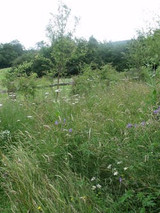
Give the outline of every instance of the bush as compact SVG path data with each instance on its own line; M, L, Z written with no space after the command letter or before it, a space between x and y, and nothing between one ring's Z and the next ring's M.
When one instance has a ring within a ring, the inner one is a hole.
M100 68L102 69L97 68L91 64L92 65L86 65L82 70L82 74L75 78L74 81L75 83L73 87L72 91L75 95L77 93L81 94L83 93L87 94L91 89L96 87L99 85L100 87L105 86L109 86L111 82L115 82L119 80L120 79L120 75L116 70L111 64L108 64L102 67Z

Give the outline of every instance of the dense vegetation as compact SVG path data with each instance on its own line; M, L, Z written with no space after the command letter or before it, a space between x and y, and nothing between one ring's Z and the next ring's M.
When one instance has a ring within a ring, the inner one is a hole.
M59 14L64 13L57 30L52 31L53 26L49 25L49 31L51 39L51 45L47 45L43 42L38 42L36 50L25 50L18 41L0 45L0 68L9 68L0 70L1 89L0 100L0 212L7 213L22 213L26 212L35 213L41 212L46 213L107 213L126 213L130 212L151 213L160 213L160 166L160 146L159 142L160 134L159 128L160 116L160 33L159 28L147 32L139 33L138 37L129 41L121 42L98 42L93 36L87 41L83 39L74 39L71 33L65 34L64 27L70 12L66 6L62 5L64 10L59 9ZM73 85L61 87L59 85L63 81L74 81ZM58 88L46 87L55 82L56 77L58 80ZM53 17L60 19L59 15Z

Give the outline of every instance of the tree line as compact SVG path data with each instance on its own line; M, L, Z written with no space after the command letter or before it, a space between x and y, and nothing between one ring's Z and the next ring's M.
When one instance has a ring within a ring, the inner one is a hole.
M133 70L140 73L144 67L154 71L160 66L160 29L159 25L156 29L150 29L146 32L139 31L137 38L125 41L113 42L99 42L92 35L88 40L81 38L75 38L73 35L79 18L74 18L75 23L74 25L74 29L68 30L69 19L72 11L64 4L60 2L57 15L52 14L52 18L47 27L48 36L50 39L50 46L43 41L37 43L35 49L26 50L20 42L16 40L9 43L0 44L0 68L12 67L11 72L16 73L20 76L24 74L28 76L35 72L38 77L41 77L48 74L54 77L69 76L80 74L85 66L89 64L92 69L101 69L104 65L110 64L119 72L129 70Z
M72 53L66 63L66 75L69 76L74 75L78 75L81 71L81 67L87 64L92 64L92 67L96 66L100 67L106 64L111 63L115 67L117 71L122 71L128 68L128 65L125 56L127 52L127 46L130 41L112 42L98 42L92 35L88 41L85 39L72 39L67 37L63 38L66 45L66 54L70 54L67 51L74 49ZM26 72L28 76L31 72L35 72L40 77L54 71L55 76L56 75L55 64L55 57L53 53L56 45L56 42L49 46L42 41L42 42L37 43L37 48L28 50L26 50L20 42L16 41L9 42L11 43L0 44L0 68L4 68L11 67L15 70L21 68L22 72Z

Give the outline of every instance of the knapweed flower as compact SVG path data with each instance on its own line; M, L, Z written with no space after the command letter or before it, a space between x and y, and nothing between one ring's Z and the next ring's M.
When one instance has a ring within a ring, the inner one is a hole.
M97 184L96 187L100 189L102 186L99 184Z
M69 130L70 134L72 132L72 128L70 128Z
M130 122L129 125L128 123L126 127L129 128L133 127L133 126Z
M58 125L58 121L55 121L55 125Z

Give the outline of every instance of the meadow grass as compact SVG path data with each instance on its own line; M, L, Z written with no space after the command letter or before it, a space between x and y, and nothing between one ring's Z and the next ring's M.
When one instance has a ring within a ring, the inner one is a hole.
M1 203L0 207L2 212L42 212L46 213L55 212L77 213L82 212L87 213L118 212L116 213L133 212L160 212L160 203L159 199L160 193L160 183L159 179L160 171L159 167L160 159L160 149L159 140L160 136L159 127L159 102L153 102L151 88L142 82L125 81L107 85L100 83L93 85L87 93L81 94L70 94L71 86L64 87L57 102L55 100L55 92L50 89L43 89L38 92L35 97L26 99L18 97L16 101L8 100L1 100L3 105L0 108L0 138L1 162L0 167L1 179Z

